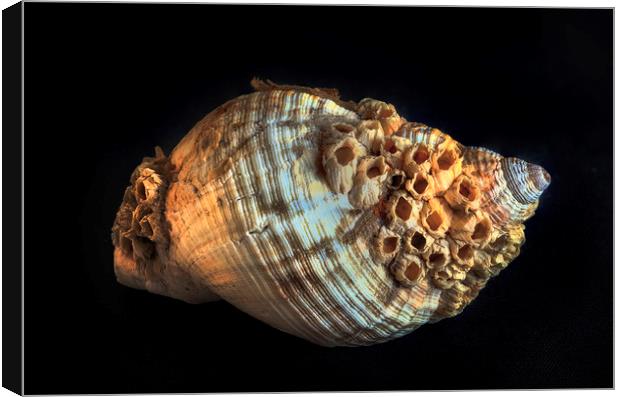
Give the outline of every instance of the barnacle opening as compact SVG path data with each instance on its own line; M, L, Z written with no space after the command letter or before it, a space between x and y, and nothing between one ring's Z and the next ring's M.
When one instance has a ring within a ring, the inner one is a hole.
M421 233L417 232L415 232L412 237L411 240L411 245L418 250L423 250L426 245L426 237L424 237Z
M457 156L454 150L448 149L441 154L437 160L437 162L439 169L444 170L444 171L450 169L450 168L457 160Z
M417 164L421 164L428 160L430 156L430 154L426 146L419 146L414 154L413 159Z
M468 261L472 259L474 255L474 254L473 250L471 246L467 244L466 244L459 248L457 252L457 256L462 260L464 261Z
M429 265L430 267L435 268L440 268L444 266L447 262L447 258L446 255L440 252L438 252L430 255L428 259Z
M406 278L412 281L417 281L420 276L422 272L422 268L418 263L414 262L410 262L405 271L404 274Z
M394 252L397 248L399 240L399 238L397 237L388 237L383 240L383 242L382 246L384 254L390 254Z
M476 192L473 188L469 181L467 179L463 179L465 180L462 180L459 186L459 194L467 200L470 201L474 201L476 198Z
M397 202L395 209L395 212L398 217L405 221L406 221L410 218L412 210L412 206L411 205L407 200L402 197L400 197Z
M345 134L348 134L354 131L355 129L356 128L348 124L340 123L338 123L333 125L333 128L338 131Z
M393 154L397 152L398 150L398 149L394 141L390 139L389 139L385 142L384 147L384 149L388 152Z
M355 157L355 155L353 149L349 146L343 146L335 151L335 155L337 160L340 165L345 166L349 164Z
M490 248L496 251L500 251L504 249L508 244L509 243L509 239L508 235L504 234L503 234L495 240L490 244Z
M380 117L378 118L386 118L390 117L394 115L395 111L393 108L389 107L382 107L379 112L378 116Z
M447 281L451 278L451 274L445 269L441 269L443 270L438 270L435 274L435 278L442 281Z
M399 189L401 186L404 180L404 179L403 175L397 174L391 176L389 183L389 187L393 189Z
M492 228L491 222L487 219L484 219L477 223L471 236L472 240L479 241L486 240L489 236L491 234Z
M373 166L367 170L367 177L371 179L376 177L382 174L378 166Z
M443 220L440 214L436 211L432 211L427 217L426 219L426 223L427 223L431 230L435 231L439 229L442 225L443 224Z
M428 186L428 181L425 176L421 175L423 174L418 173L415 178L413 186L413 189L419 194L423 194L426 190Z

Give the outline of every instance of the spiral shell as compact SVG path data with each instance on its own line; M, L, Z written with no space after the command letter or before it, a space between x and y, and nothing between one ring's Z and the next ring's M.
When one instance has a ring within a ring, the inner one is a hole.
M535 212L539 197L550 182L549 174L538 166L482 149L465 147L437 129L404 120L391 104L367 98L358 103L341 101L335 90L278 85L254 80L257 92L228 101L198 122L167 157L158 148L155 157L146 157L133 173L112 229L115 272L120 283L195 303L223 299L252 316L283 331L325 346L357 346L384 342L406 334L424 324L459 314L476 296L489 279L515 259L524 241L523 222Z

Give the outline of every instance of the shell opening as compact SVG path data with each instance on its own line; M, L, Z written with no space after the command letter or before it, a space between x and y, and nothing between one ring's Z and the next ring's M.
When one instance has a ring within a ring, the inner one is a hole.
M337 160L340 165L345 166L349 164L355 157L355 156L354 152L352 148L348 146L343 146L335 151L335 155Z
M394 252L397 248L398 242L399 241L398 237L388 237L383 240L383 252L386 254L390 254Z
M440 156L437 160L437 162L439 169L444 170L444 171L450 169L451 166L455 164L457 157L456 153L452 150L445 150Z
M416 151L414 154L413 159L417 164L421 164L428 160L430 156L428 149L424 146L420 146Z
M340 123L338 123L333 125L333 128L338 131L345 134L348 134L354 131L355 129L354 127L348 124Z
M415 232L411 239L411 245L418 250L422 250L426 245L426 239L421 233L417 232Z
M426 190L428 186L428 182L426 178L422 175L421 174L417 174L414 181L413 188L418 194L423 194Z
M473 249L468 245L466 244L459 248L457 255L460 259L464 261L468 261L472 259L474 255Z
M411 205L407 200L402 197L400 197L397 202L395 209L395 212L398 217L405 221L406 221L410 218L412 210L412 206Z
M433 211L427 216L426 221L429 227L434 231L438 230L441 226L443 222L443 220L440 214L436 211Z
M460 183L459 188L459 194L467 200L470 201L474 201L476 198L476 194L475 190L473 190L471 185L469 181L465 180L464 180Z
M434 253L429 256L428 262L429 260L429 265L434 268L440 268L444 266L446 264L447 260L446 256L442 253Z
M476 241L485 240L491 233L492 226L489 220L488 219L484 219L476 224L474 231L471 236L472 239Z
M422 271L422 269L419 264L415 262L411 262L407 267L404 273L405 277L411 281L417 281Z

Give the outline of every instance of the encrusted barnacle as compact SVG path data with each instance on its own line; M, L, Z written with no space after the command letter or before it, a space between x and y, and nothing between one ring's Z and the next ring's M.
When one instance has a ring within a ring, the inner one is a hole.
M456 281L452 276L452 271L451 267L445 266L444 267L434 268L430 271L431 276L431 280L434 286L440 289L445 290L449 289L453 287Z
M424 171L420 170L420 171L414 174L412 178L407 180L405 184L405 189L417 200L422 200L427 201L431 199L435 196L434 179Z
M385 135L389 136L399 129L402 124L406 121L400 117L396 111L395 107L391 104L369 98L365 98L360 101L357 112L364 119L370 119L377 120L380 122Z
M408 177L413 178L417 174L421 172L427 175L431 168L431 163L430 158L432 153L426 143L419 143L408 147L403 153L402 160L402 166L404 171Z
M353 186L349 193L349 200L352 205L357 208L362 209L370 208L379 202L384 192L384 183L388 177L387 175L389 168L382 156L376 157L365 157L360 160L354 180Z
M449 234L452 238L466 242L476 247L484 247L491 240L493 231L493 225L489 217L482 211L476 211L471 213L455 212L449 230Z
M386 160L391 167L399 169L402 169L403 159L403 152L406 151L411 144L407 139L396 136L392 136L385 139L382 146L380 151L382 155L386 158Z
M550 184L549 174L540 167L481 148L465 147L438 129L400 117L393 105L372 99L355 102L341 100L336 90L283 85L253 80L257 92L230 100L203 118L166 157L158 148L155 157L146 157L132 173L112 228L115 276L121 284L196 303L222 299L274 327L321 345L370 345L399 337L426 323L457 315L475 298L488 281L516 258L525 239L523 222L535 212L541 193Z
M366 150L355 138L347 137L324 147L322 156L323 166L327 181L331 189L338 193L346 194L352 189L354 176L356 174L359 158L366 154Z
M453 211L443 198L439 197L440 198L434 198L426 202L424 202L420 216L421 223L430 234L436 238L444 237L450 226L453 216Z
M398 253L401 247L401 236L384 226L379 229L379 231L375 238L375 240L372 246L374 256L376 261L383 264L390 262Z
M454 209L466 212L470 212L479 209L481 193L479 188L474 180L464 173L461 173L454 181L449 189L445 193L443 196L450 205Z
M406 191L399 190L394 192L387 203L389 226L390 228L400 234L402 234L407 230L417 225L418 215L420 213L421 203L412 199Z
M427 268L432 269L438 269L446 267L451 261L449 245L448 241L444 239L435 240L430 247L423 255Z
M415 285L421 281L424 277L426 272L424 262L419 256L405 253L399 256L390 266L391 271L397 281L402 285L406 287L410 287Z
M363 120L357 127L357 138L360 143L365 146L370 153L375 154L379 154L384 141L384 133L380 123L378 120Z
M450 251L452 259L460 266L465 269L470 269L474 264L474 249L471 244L458 240L453 239L449 237L447 239L449 243Z
M408 230L403 237L404 242L403 243L405 248L407 252L414 254L423 254L427 252L433 244L435 240L432 236L425 231L422 227L416 225Z
M433 153L431 157L431 169L433 177L435 181L435 189L438 194L443 194L452 184L455 178L461 174L462 168L462 160L459 149L455 142L450 139L446 139L446 141L439 145Z
M391 169L388 176L387 188L390 190L399 190L404 186L406 181L406 177L403 171L398 169Z

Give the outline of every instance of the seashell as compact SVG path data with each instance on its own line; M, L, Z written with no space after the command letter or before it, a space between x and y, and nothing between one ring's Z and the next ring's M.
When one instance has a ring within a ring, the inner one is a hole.
M336 90L283 85L254 80L255 93L238 97L220 106L197 123L167 157L159 148L154 157L145 157L131 175L112 229L115 275L121 284L194 303L223 299L254 317L278 329L324 346L356 346L380 343L402 336L429 322L456 315L472 302L489 280L516 258L525 239L523 222L535 212L540 195L550 182L549 174L540 167L484 149L465 147L439 130L401 118L393 105L369 98L356 103L341 100Z

